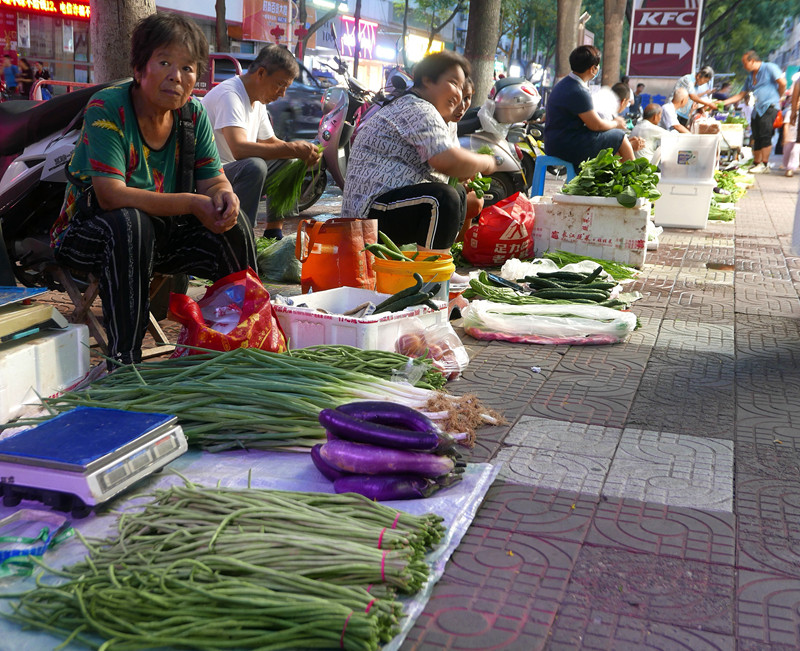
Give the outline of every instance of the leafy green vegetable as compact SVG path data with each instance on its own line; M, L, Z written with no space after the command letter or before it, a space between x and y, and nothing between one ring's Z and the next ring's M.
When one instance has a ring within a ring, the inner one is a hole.
M732 206L718 203L712 199L710 205L708 219L722 221L732 221L736 215L736 209Z
M748 122L746 118L732 114L725 119L724 124L741 124L747 126Z
M483 145L478 148L476 153L487 155L494 155L494 153L491 148L487 145Z
M617 281L636 277L639 273L632 268L613 261L594 258L560 250L545 252L542 257L554 261L560 268L567 264L580 262L584 260L589 260L598 264L603 267L603 270L613 277Z
M613 153L612 149L608 148L603 150L594 158L581 163L579 174L563 186L561 191L566 194L584 196L615 197L623 207L634 207L640 196L654 202L662 195L657 188L658 180L657 167L651 164L644 158L622 162L621 157Z
M296 204L301 194L303 181L309 169L303 160L297 159L282 167L276 172L267 176L263 190L269 199L269 209L273 217L279 217L289 212ZM312 184L317 174L322 173L318 164L312 171ZM318 145L319 150L322 151L322 146Z

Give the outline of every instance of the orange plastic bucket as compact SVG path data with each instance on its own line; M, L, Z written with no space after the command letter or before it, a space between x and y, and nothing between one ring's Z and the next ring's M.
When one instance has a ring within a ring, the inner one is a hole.
M448 255L441 255L438 260L428 262L418 261L409 262L374 258L372 265L376 275L376 291L384 293L393 294L415 284L414 273L418 273L422 277L424 282L441 282L442 286L434 298L447 301L449 292L449 280L455 269L452 256Z
M310 290L318 291L346 286L373 290L375 286L375 274L372 267L373 256L365 251L365 245L376 243L378 230L377 220L347 219L336 218L323 221L311 220L302 220L298 226L296 246L296 257L302 263L301 278L302 293L306 293Z

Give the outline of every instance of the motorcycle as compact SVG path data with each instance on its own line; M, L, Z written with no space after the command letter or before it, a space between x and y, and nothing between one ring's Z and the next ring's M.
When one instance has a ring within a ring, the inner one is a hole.
M46 271L47 261L53 261L49 245L49 232L59 213L63 202L67 180L65 170L79 136L85 107L92 95L109 84L103 84L56 96L46 102L22 100L0 104L0 241L0 283L13 285L17 282L30 287L44 287L63 290Z
M488 146L495 158L497 169L491 176L491 183L485 205L490 205L517 192L528 192L532 182L536 155L527 147L520 147L518 143L525 135L525 127L513 128L516 124L524 123L532 117L541 98L535 87L523 78L504 78L495 83L485 103L480 107L469 109L463 119L458 123L457 131L461 147L477 152Z
M319 124L318 138L323 148L322 156L323 166L330 174L337 186L343 189L352 140L355 134L358 112L369 103L372 93L357 80L350 75L345 64L340 57L334 57L336 67L328 66L344 77L345 83L327 89L323 98L323 115Z

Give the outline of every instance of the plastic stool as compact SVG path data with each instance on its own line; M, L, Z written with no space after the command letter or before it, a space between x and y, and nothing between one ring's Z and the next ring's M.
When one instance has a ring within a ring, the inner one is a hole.
M567 173L566 178L567 182L576 176L575 170L573 164L554 156L540 155L535 158L535 165L530 196L542 196L544 191L545 178L548 166L562 166L566 167Z

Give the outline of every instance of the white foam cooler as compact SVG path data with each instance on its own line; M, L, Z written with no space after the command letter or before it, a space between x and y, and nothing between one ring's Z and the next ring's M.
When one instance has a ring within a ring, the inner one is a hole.
M377 305L390 295L369 290L349 287L341 287L293 297L295 304L291 306L273 302L274 312L287 338L290 350L321 344L354 346L366 350L379 350L394 351L395 342L408 328L410 324L417 318L424 328L441 322L448 323L447 302L433 300L440 307L436 311L424 306L414 306L399 312L378 314L364 317L346 316L342 313L369 301Z
M633 208L622 207L615 198L565 195L557 194L552 199L547 197L536 197L532 199L535 217L533 230L534 254L539 257L548 250L561 250L587 256L619 262L623 264L640 268L644 265L646 256L647 228L651 203L641 198Z
M84 376L89 371L89 335L87 325L73 324L62 330L47 331L0 345L0 423L6 423L19 415L26 404L38 403L38 395L48 397L64 390Z
M714 180L705 181L691 180L682 181L662 179L658 187L663 194L655 203L654 221L657 226L692 229L701 229L706 227L713 190L716 184Z

